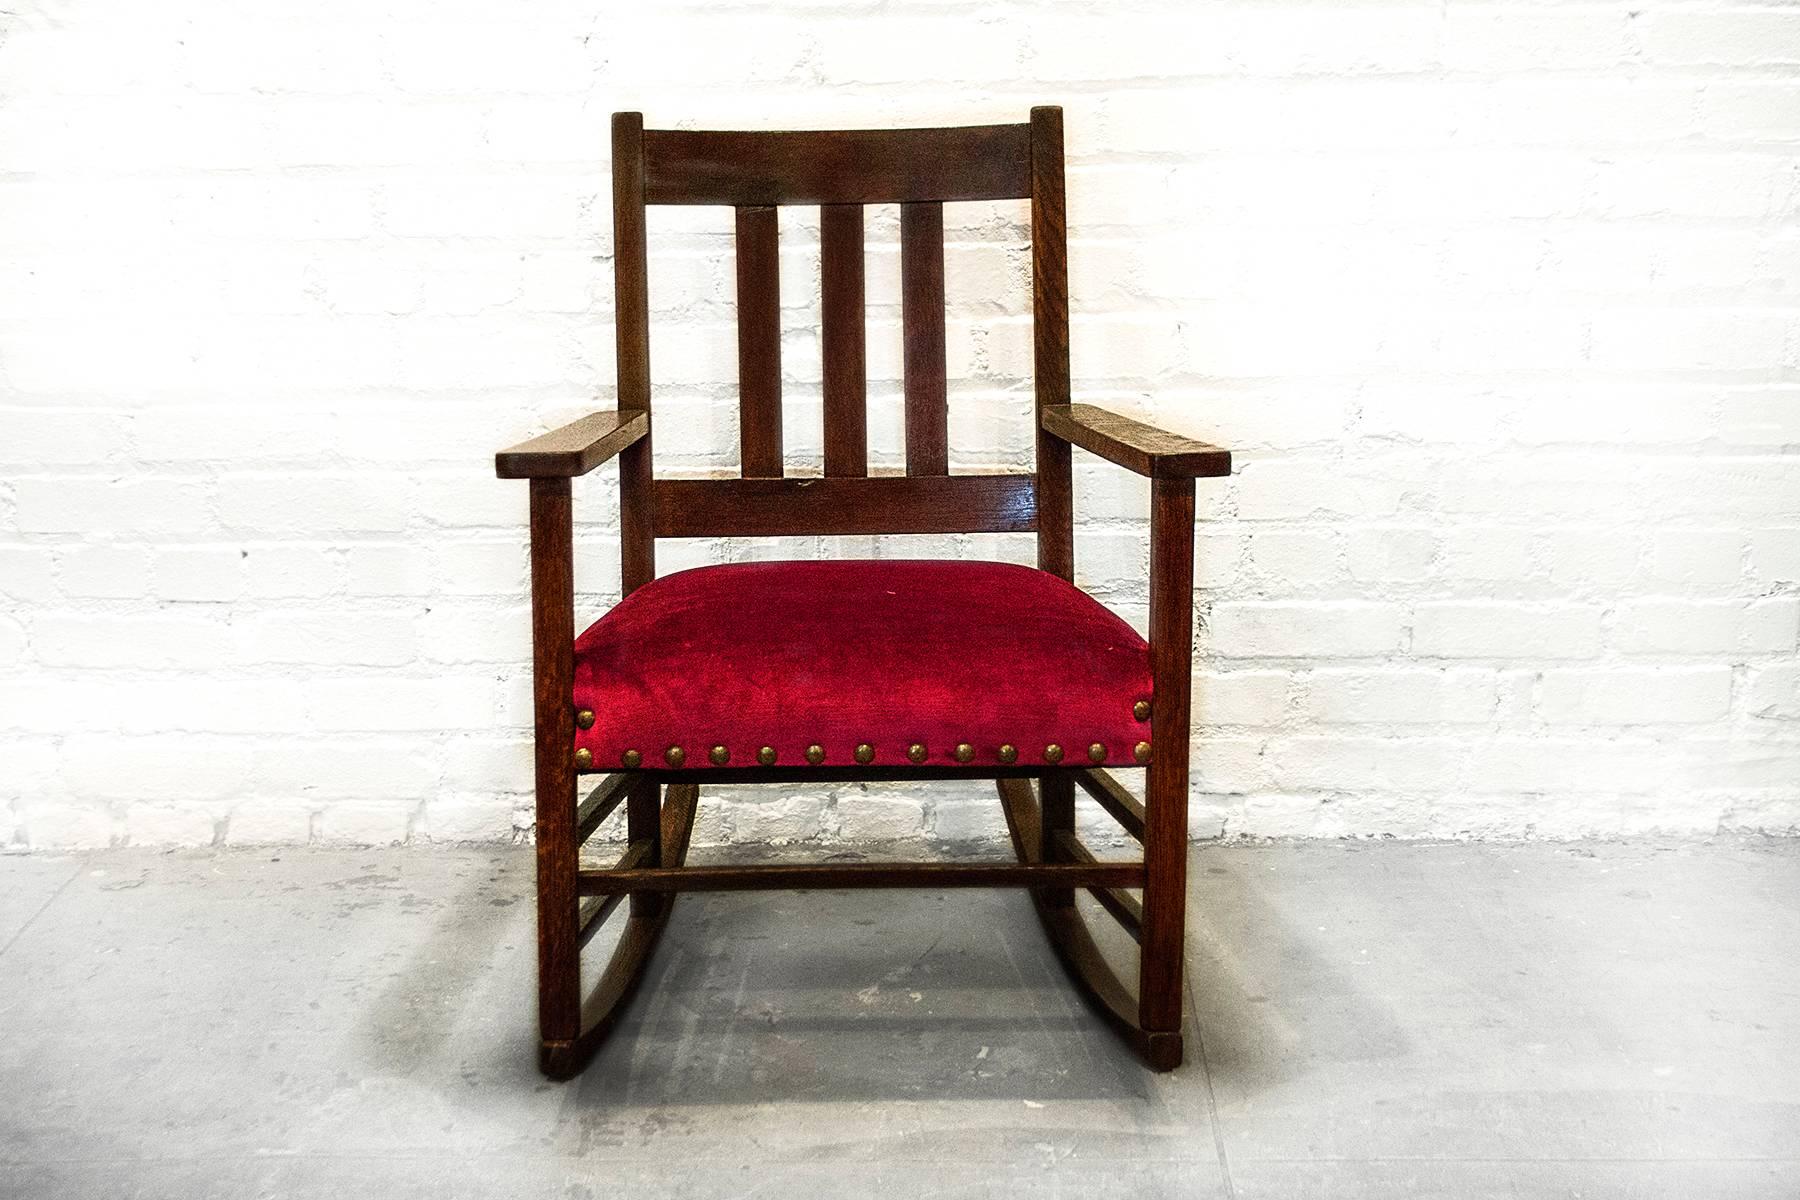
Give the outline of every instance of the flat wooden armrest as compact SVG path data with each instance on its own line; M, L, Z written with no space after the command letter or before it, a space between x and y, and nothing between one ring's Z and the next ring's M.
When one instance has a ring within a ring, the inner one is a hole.
M641 411L603 411L595 413L499 452L495 460L497 477L504 478L572 477L585 474L645 436L650 428L648 414Z
M1154 427L1089 404L1048 405L1042 411L1042 427L1048 433L1140 475L1155 478L1185 478L1225 476L1231 473L1230 451Z

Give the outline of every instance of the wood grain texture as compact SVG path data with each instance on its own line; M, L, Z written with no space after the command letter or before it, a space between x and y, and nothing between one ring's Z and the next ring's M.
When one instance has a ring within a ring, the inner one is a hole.
M649 418L645 411L597 412L496 453L496 473L499 478L574 477L585 474L648 434Z
M1041 777L1038 785L1040 831L1039 860L1045 862L1066 861L1059 839L1065 834L1072 835L1075 827L1075 787L1070 773L1066 771ZM1040 899L1053 906L1066 906L1074 904L1074 889L1058 889L1044 889Z
M821 328L824 443L824 474L833 477L867 476L867 396L864 212L861 205L824 205L821 210Z
M662 862L665 867L679 867L684 865L697 812L700 788L697 784L671 784L666 789L665 801L662 807Z
M1035 406L1041 418L1034 430L1039 491L1038 563L1040 568L1072 582L1074 575L1072 463L1068 445L1049 435L1042 427L1041 414L1045 406L1068 403L1070 393L1069 332L1063 130L1061 108L1041 105L1030 110L1032 277Z
M646 130L647 199L652 204L881 204L920 201L988 200L1025 197L1030 189L1029 129L1022 124L945 128L807 131L722 131Z
M1163 430L1090 404L1048 405L1039 413L1042 429L1058 439L1084 449L1137 474L1154 478L1220 477L1231 474L1231 452L1215 446Z
M1144 807L1106 771L1096 768L1082 769L1074 775L1075 782L1121 825L1125 832L1141 844L1144 840Z
M576 884L578 853L573 752L573 538L571 484L567 478L533 478L530 483L530 540L538 909L539 1020L541 1038L548 1042L575 1038L580 1020L579 917Z
M569 1079L578 1073L618 1025L619 1019L644 977L646 967L671 914L676 898L670 894L655 914L630 916L608 963L580 1010L580 1032L575 1038L544 1041L540 1047L540 1068L550 1079ZM679 868L685 861L698 799L698 787L684 784L668 786L666 802L662 804L662 858L665 863Z
M638 114L614 115L615 284L618 298L619 409L502 453L495 466L531 478L534 681L537 762L541 1064L555 1078L575 1073L617 1024L680 891L844 887L1026 887L1062 964L1104 1015L1154 1068L1168 1069L1181 1061L1181 947L1185 918L1187 748L1192 625L1193 476L1229 471L1226 453L1069 400L1068 296L1061 110L1034 108L1030 124L954 130L784 134L645 132ZM1154 681L1148 801L1140 806L1106 773L1084 767L732 766L613 774L578 809L574 802L572 673L573 595L570 479L608 454L621 455L625 591L654 578L654 537L1039 532L1039 565L1068 579L1073 573L1071 451L1076 444L1152 477L1151 655ZM902 863L686 867L700 783L904 779L997 778L1017 863ZM644 208L646 202L736 205L743 479L652 479ZM1027 196L1032 203L1036 474L948 475L942 201ZM782 478L778 203L820 202L826 477ZM908 475L867 476L866 297L861 203L901 202ZM1088 791L1146 847L1143 863L1098 862L1073 832L1076 787ZM1138 987L1134 998L1099 952L1072 893L1085 887L1141 945ZM583 1006L578 947L626 896L632 909L616 950ZM622 802L632 849L614 870L581 870L578 846Z
M739 354L740 440L742 472L745 477L777 478L783 475L778 224L777 211L772 207L740 207L736 213L737 330Z
M578 844L585 844L624 799L635 779L630 773L620 772L606 776L601 782L578 807L576 821Z
M903 204L900 224L906 469L909 476L944 475L948 473L943 210L941 202Z
M1147 770L1144 837L1146 877L1140 963L1140 1024L1147 1030L1178 1031L1181 1027L1188 835L1187 826L1190 704L1194 593L1193 582L1195 484L1191 478L1154 478L1152 485L1149 637L1153 679L1151 726L1152 755Z
M1138 1024L1138 1004L1096 943L1078 906L1046 903L1046 889L1032 889L1033 906L1050 943L1069 978L1087 998L1095 1011L1155 1070L1168 1071L1181 1064L1183 1049L1180 1031L1149 1031ZM1007 827L1020 862L1036 862L1041 841L1038 810L1027 781L1005 778L997 783Z
M615 322L618 410L650 413L651 399L648 318L648 278L643 159L643 120L640 112L614 113L612 125ZM626 595L655 578L655 548L652 527L652 435L648 431L620 455L620 528L622 593Z
M1139 901L1123 889L1113 888L1089 887L1088 891L1107 913L1112 916L1133 939L1141 942L1142 909ZM1092 864L1100 861L1072 830L1064 830L1056 835L1058 858L1062 861Z
M953 863L927 862L727 865L622 871L581 871L579 887L583 894L594 895L651 890L664 892L917 887L1036 887L1052 882L1068 886L1140 887L1143 879L1142 865L1135 863L1025 865L1013 863Z
M1036 525L1033 477L1024 473L922 477L759 479L658 479L655 484L658 537L840 535L886 533L1030 532Z
M625 893L617 893L601 898L582 898L579 922L579 945L585 947L604 924L610 915L625 899ZM650 839L631 843L612 869L633 869L651 862L657 844Z
M627 793L627 836L632 844L647 846L645 857L634 863L630 869L661 866L661 846L662 824L661 804L662 788L655 779L639 776ZM665 905L666 898L652 894L640 893L631 895L631 910L634 916L656 916ZM628 869L622 863L615 870Z

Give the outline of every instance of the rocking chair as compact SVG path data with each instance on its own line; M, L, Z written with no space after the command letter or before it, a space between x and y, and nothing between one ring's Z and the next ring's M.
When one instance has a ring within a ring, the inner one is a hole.
M529 479L538 902L540 1069L555 1079L577 1075L619 1020L682 891L884 887L1027 887L1048 939L1073 980L1151 1069L1170 1070L1181 1062L1195 478L1229 474L1229 453L1071 400L1061 109L1034 107L1028 124L925 129L783 132L645 130L640 113L615 113L612 126L618 409L594 414L497 454L498 476ZM1017 862L685 866L700 787L707 784L970 779L995 779ZM653 476L645 213L651 203L735 206L742 479ZM1035 473L948 473L943 238L945 201L1030 199L1035 338ZM1149 640L1073 585L1072 446L1151 479ZM776 206L821 205L824 476L783 474ZM762 562L702 567L656 578L657 538L1035 532L1038 567L959 561ZM863 205L900 204L906 474L871 475L867 466ZM623 600L577 638L573 618L571 479L619 456ZM1103 958L1074 900L1085 888L1140 945L1135 996ZM1144 847L1142 861L1099 861L1075 835L1076 791L1089 795ZM580 847L622 803L629 845L611 870L582 869ZM626 923L610 961L584 998L580 950L628 897ZM1116 782L1106 767L1146 769L1144 804ZM604 772L590 796L578 802L578 778Z

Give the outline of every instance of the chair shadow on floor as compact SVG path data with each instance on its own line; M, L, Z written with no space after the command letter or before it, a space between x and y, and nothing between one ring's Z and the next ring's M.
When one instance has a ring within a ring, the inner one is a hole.
M1218 864L1218 856L1200 850L1191 862L1186 957L1190 1022L1203 1039L1206 1065L1219 1100L1251 1096L1303 1077L1323 1063L1368 1062L1403 1058L1413 1050L1413 1039L1378 994L1378 977L1348 974L1316 950L1316 934L1310 937L1257 886L1254 863Z
M643 985L618 1030L578 1083L582 1103L660 1105L923 1099L1144 1099L1162 1085L1069 986L1023 892L959 891L908 893L852 892L747 893L683 897ZM588 952L605 961L599 941Z
M575 1087L581 1104L647 1106L795 1101L1012 1098L1143 1100L1164 1088L1069 985L1022 891L947 890L938 892L820 891L711 894L684 896L618 1031ZM1316 1062L1403 1057L1412 1040L1364 979L1331 966L1262 890L1246 865L1216 866L1203 851L1193 865L1187 957L1188 1061L1166 1084L1184 1090L1209 1072L1221 1099L1255 1094L1307 1074ZM471 1071L499 1086L545 1087L535 1069L529 1004L534 946L528 849L519 848L473 862L454 891L427 896L396 878L396 903L432 907L431 929L407 948L356 1029L371 1067L396 1076ZM1108 959L1129 978L1137 947L1095 910L1089 924ZM589 971L606 960L611 941L605 933L583 952Z

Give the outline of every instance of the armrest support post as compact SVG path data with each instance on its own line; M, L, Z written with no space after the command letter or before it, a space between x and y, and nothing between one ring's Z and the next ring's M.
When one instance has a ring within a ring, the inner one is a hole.
M530 479L530 554L535 740L536 845L539 910L540 1031L546 1041L573 1040L580 1032L579 972L561 969L579 950L578 848L576 840L576 782L573 755L573 548L571 482L566 476Z
M1184 932L1190 712L1194 591L1195 483L1190 477L1155 477L1152 482L1149 640L1153 675L1150 761L1147 768L1144 843L1145 864L1153 884L1145 889L1140 976L1141 1022L1149 1030L1180 1030L1180 977Z

